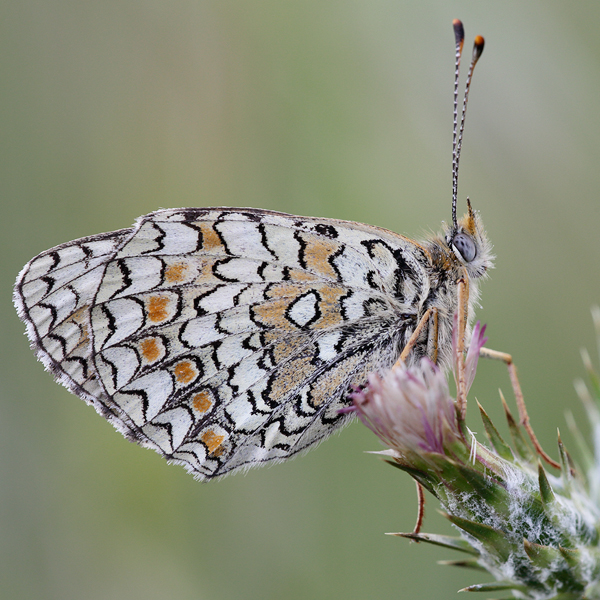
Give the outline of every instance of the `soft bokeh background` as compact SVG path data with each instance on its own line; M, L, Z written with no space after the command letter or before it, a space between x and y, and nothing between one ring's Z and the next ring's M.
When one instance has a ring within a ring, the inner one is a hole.
M462 204L467 193L482 213L499 260L485 288L480 318L489 325L490 346L515 354L533 423L544 445L554 453L557 425L573 447L562 413L568 408L581 416L571 381L582 374L578 348L594 346L589 307L600 300L599 194L600 190L600 3L593 1L426 1L135 0L15 0L4 2L0 27L1 334L0 443L0 597L9 599L104 600L125 598L152 600L439 598L483 577L434 564L436 559L459 558L442 549L415 546L382 533L413 528L416 498L411 480L362 451L380 448L375 437L356 424L298 461L203 485L151 452L128 443L84 403L53 382L32 355L10 302L11 286L21 266L40 251L74 238L130 226L137 216L162 207L226 205L258 207L365 222L417 237L450 217L450 162L453 43L451 19L462 18L470 41L479 32L488 40L472 89L459 190ZM499 415L498 386L511 397L504 366L483 363L474 393L494 415ZM424 530L451 532L430 501ZM483 430L473 413L473 429Z

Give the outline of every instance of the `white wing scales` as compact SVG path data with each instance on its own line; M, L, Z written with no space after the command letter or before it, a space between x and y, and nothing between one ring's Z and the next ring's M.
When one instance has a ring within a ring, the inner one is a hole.
M339 414L351 386L363 384L369 372L392 366L408 337L428 292L427 255L416 243L384 230L355 223L301 217L250 209L173 209L142 216L134 228L78 240L40 254L21 271L15 289L15 303L37 356L62 384L88 402L130 438L183 465L198 478L213 478L263 462L284 460L318 442L348 420Z

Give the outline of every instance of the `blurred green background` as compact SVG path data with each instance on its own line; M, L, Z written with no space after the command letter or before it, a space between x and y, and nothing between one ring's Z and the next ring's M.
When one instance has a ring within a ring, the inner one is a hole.
M291 0L101 0L96 2L16 0L4 2L0 23L1 317L0 374L0 597L9 599L104 600L124 598L154 600L441 598L485 577L436 565L438 559L459 558L450 552L384 536L384 532L412 529L416 513L413 482L363 450L380 449L376 437L355 424L300 460L203 485L149 451L128 443L90 408L56 384L33 357L10 301L12 283L22 265L38 252L71 239L130 226L137 216L164 207L225 205L261 207L293 213L362 221L416 237L450 219L451 103L454 52L451 20L464 20L469 47L476 33L488 41L472 89L459 188L462 209L467 194L481 212L499 259L485 288L479 317L488 324L489 347L514 353L533 423L542 442L554 455L557 425L573 448L563 417L565 408L581 414L571 381L582 374L578 348L594 346L589 306L600 301L600 167L600 6L599 2L521 1ZM500 415L497 387L513 399L503 365L483 363L473 392L494 416ZM429 501L424 530L451 532ZM483 430L471 409L472 429Z

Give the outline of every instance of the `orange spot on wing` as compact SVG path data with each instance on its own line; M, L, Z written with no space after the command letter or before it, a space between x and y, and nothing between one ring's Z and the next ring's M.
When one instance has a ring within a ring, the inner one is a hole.
M276 299L283 298L288 298L293 299L308 289L304 286L292 283L285 282L283 283L277 284L270 287L267 293L268 297Z
M318 289L321 299L319 306L321 311L321 316L318 321L311 326L311 329L325 329L342 323L343 319L341 310L340 299L348 292L342 287L329 287L323 286Z
M202 235L202 251L209 253L225 254L225 249L218 234L214 229L212 224L205 222L200 222L198 225Z
M213 270L216 261L221 259L215 257L203 257L198 263L198 273L195 279L195 283L199 285L212 284L222 284L222 280L215 277Z
M178 382L181 383L186 384L194 380L197 376L198 372L192 362L188 361L181 361L175 365L173 371L175 375Z
M167 310L169 302L169 298L161 296L151 296L147 302L148 317L151 322L161 322L168 318L168 312Z
M192 407L200 413L204 413L208 411L211 407L213 403L212 401L210 391L204 390L192 396Z
M298 281L299 282L313 282L318 281L318 278L314 275L305 271L299 269L291 268L288 270L288 274L290 281L294 282Z
M272 327L285 330L294 330L298 328L285 318L285 312L289 305L291 300L285 299L266 302L260 305L255 306L251 308L254 318L260 323L268 327Z
M210 454L216 455L219 448L225 439L225 435L220 435L212 430L206 430L202 435L200 439L206 445L208 450Z
M143 357L149 362L154 362L160 357L161 353L161 349L158 344L156 338L146 338L140 342L140 349Z
M337 280L338 275L328 260L333 254L339 250L341 244L327 240L308 234L303 234L302 237L306 245L304 249L304 259L308 270L314 272L327 278Z
M301 294L306 291L307 287L297 284L286 282L272 286L268 292L268 297L273 299L254 306L252 309L254 316L258 321L268 327L287 330L294 330L298 328L287 320L286 315L286 311L292 301Z
M183 263L176 263L168 267L165 272L165 280L170 283L173 283L181 281L185 279L186 272L188 269L187 265Z

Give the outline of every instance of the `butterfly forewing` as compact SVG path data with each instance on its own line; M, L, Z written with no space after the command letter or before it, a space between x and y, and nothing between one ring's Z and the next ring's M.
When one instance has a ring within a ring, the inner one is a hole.
M385 230L351 222L298 217L256 209L166 209L140 218L134 228L74 241L38 255L22 270L15 292L17 306L38 356L63 384L87 401L130 438L157 451L204 479L260 463L285 459L323 439L349 418L338 413L346 405L349 388L365 383L367 374L393 365L415 325L428 291L427 253L414 242Z

